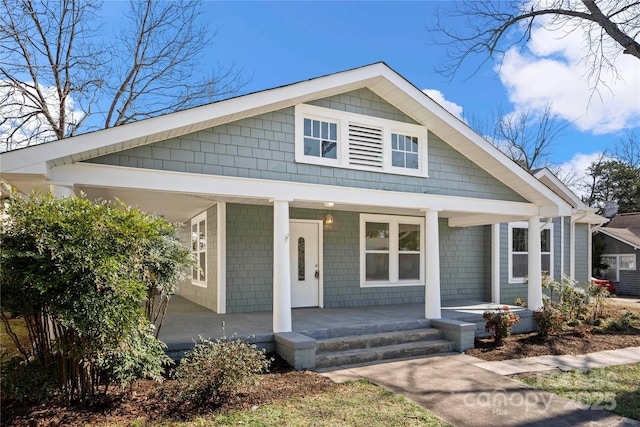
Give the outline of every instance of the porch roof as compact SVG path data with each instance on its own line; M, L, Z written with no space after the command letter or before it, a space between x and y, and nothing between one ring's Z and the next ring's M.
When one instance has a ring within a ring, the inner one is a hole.
M83 184L91 192L93 187L127 189L139 188L126 181L119 186L106 180L95 182L77 180L77 174L66 174L64 168L82 165L85 160L174 137L260 114L285 108L361 88L368 88L445 140L455 149L527 200L537 211L530 215L551 216L570 215L570 207L564 200L494 147L470 128L385 64L378 63L281 87L232 98L184 111L48 143L0 154L3 178L25 192L31 191L33 184L45 185L53 183ZM462 218L457 225L472 225L479 220ZM499 221L489 221L485 218L480 223L494 223L514 219L506 216ZM501 209L485 213L499 216ZM190 187L186 186L177 192L190 192ZM169 176L159 181L165 182L173 178ZM474 203L468 200L467 205Z

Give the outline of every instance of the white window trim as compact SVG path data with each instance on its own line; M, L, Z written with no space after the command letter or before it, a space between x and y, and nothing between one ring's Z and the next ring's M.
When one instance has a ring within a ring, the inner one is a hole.
M524 283L526 278L524 277L514 277L513 274L513 241L512 243L513 235L513 228L521 228L528 229L528 221L524 221L520 222L512 222L508 223L508 276L509 284L515 284ZM540 225L539 231L546 229L550 230L550 250L549 254L550 258L550 271L548 272L551 279L555 278L554 277L554 230L552 222L545 224L541 222ZM527 252L516 252L516 254L528 254L528 250ZM546 254L547 252L543 252L540 254Z
M417 125L321 107L305 104L297 104L295 108L295 159L296 163L302 163L376 172L411 176L428 177L428 130L423 126ZM381 128L383 132L383 167L379 168L360 165L349 165L349 123ZM313 156L304 155L304 118L326 121L337 123L338 144L336 160ZM391 143L391 133L408 134L419 138L419 150L418 155L419 169L412 169L392 166Z
M207 212L205 211L192 218L190 223L189 234L190 238L189 243L191 252L196 258L197 265L199 265L199 258L197 255L202 251L193 251L192 240L192 229L194 224L197 224L199 226L200 221L205 221L205 239L206 243L204 253L205 251L205 264L204 262L205 280L203 281L199 280L193 277L192 276L191 284L195 286L206 288L207 287L208 275L207 267L208 261L208 244L207 221Z
M418 217L368 214L360 214L360 284L361 288L380 287L413 286L424 286L425 262L425 240L424 231L425 229L424 218ZM369 222L389 223L389 281L366 281L366 223ZM416 224L420 226L419 230L420 244L420 276L418 281L413 279L409 280L402 280L398 279L398 261L400 252L398 249L398 224Z
M613 282L620 282L620 271L637 271L637 259L636 254L622 253L623 254L618 254L602 254L601 257L616 257L616 280ZM636 265L636 268L622 268L620 258L623 256L634 256L634 265Z

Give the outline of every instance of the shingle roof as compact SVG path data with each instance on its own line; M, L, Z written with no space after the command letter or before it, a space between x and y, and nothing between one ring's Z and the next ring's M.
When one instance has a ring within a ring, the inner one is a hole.
M633 213L626 213L618 214L614 217L611 220L606 226L608 228L625 228L629 229L635 233L635 234L640 235L640 212L635 212Z
M605 227L599 229L599 231L630 245L640 248L640 212L633 213L628 213L618 214L607 223Z

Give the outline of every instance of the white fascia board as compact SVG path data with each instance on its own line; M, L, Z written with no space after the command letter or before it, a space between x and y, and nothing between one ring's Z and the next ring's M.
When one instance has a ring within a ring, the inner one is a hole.
M550 171L546 167L536 172L533 176L556 192L561 197L569 203L576 209L581 210L585 209L586 205L582 201L572 190L561 181Z
M599 225L607 223L610 219L594 214L588 214L586 217L580 220L576 221L576 223L587 224L595 225Z
M5 159L3 157L3 161L0 165L0 176L4 176L31 175L37 175L44 176L48 175L48 167L46 162L42 162L30 164L20 168L14 168L12 163L9 162L5 163Z
M220 196L276 200L289 200L315 202L324 202L329 201L340 204L367 206L398 207L410 209L434 209L450 211L526 217L538 215L538 206L528 203L436 195L395 192L283 181L261 180L248 178L230 177L134 168L85 163L56 166L51 169L52 179L65 182L73 182L77 185L162 191Z
M527 219L527 217L519 216L510 216L491 214L471 214L468 215L452 217L448 219L448 225L451 227L466 227L483 225L498 224L516 221L523 221Z

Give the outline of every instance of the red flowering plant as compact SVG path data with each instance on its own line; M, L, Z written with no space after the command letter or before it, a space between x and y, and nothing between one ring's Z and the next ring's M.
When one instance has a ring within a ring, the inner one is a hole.
M512 326L520 322L520 319L518 315L510 311L509 307L505 305L501 308L498 308L494 310L488 310L483 313L483 318L487 320L485 327L486 331L491 333L491 336L497 345L502 345L502 340L505 338L510 336L512 332Z

